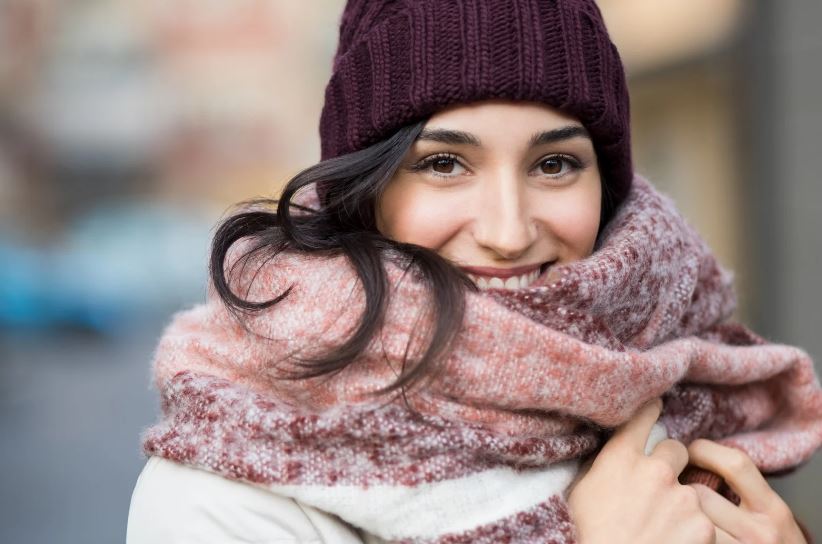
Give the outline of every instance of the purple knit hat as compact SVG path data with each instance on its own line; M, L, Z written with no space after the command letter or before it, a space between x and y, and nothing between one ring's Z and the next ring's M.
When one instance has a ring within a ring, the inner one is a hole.
M341 17L339 43L320 121L322 160L361 150L391 135L397 129L426 117L452 104L496 98L542 102L579 119L592 137L604 180L618 203L627 195L633 177L629 128L629 100L622 63L616 49L609 37L600 12L593 0L349 0Z

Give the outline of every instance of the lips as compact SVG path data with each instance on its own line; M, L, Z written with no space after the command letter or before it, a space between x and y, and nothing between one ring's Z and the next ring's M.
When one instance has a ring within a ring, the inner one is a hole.
M511 268L471 267L461 267L462 269L480 289L487 289L491 288L512 290L525 288L538 278L541 274L551 263L544 263Z

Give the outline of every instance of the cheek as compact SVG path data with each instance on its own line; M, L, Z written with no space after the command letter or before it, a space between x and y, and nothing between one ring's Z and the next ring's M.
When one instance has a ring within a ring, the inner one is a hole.
M463 220L456 212L461 208L449 195L408 184L397 183L388 187L384 193L378 205L377 216L377 226L381 233L392 240L419 245L434 250L439 249L460 230Z
M579 190L571 191L546 200L541 208L541 221L562 246L563 254L562 261L570 261L582 259L590 255L593 251L599 229L601 208L601 192L598 181L596 185L579 186Z

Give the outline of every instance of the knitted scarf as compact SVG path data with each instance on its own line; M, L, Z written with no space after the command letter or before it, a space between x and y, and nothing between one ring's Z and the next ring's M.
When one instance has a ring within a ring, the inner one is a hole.
M772 344L729 320L734 304L731 279L669 200L638 176L631 192L605 230L597 250L587 259L553 267L526 289L467 292L464 324L437 376L404 394L376 396L371 393L395 380L405 361L426 346L430 296L423 282L394 257L383 261L391 284L391 297L380 332L357 361L332 376L293 381L281 378L296 369L298 358L315 356L341 343L352 331L364 307L363 292L352 267L345 258L285 252L272 259L237 260L242 244L228 257L234 268L232 290L252 300L268 300L291 288L287 297L269 309L237 319L210 289L208 302L176 315L159 342L154 362L154 380L161 394L162 419L144 433L144 452L260 486L329 512L381 539L411 542L576 542L565 498L582 459L595 453L612 428L626 421L644 402L662 395L665 402L661 420L669 436L687 443L702 436L745 451L765 474L802 465L822 443L822 393L809 356L798 348Z

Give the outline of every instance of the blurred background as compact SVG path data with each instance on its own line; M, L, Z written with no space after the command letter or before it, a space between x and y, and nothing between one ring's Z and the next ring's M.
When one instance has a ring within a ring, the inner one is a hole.
M294 174L319 160L318 121L344 1L259 0L0 0L0 507L0 541L27 543L122 543L131 491L143 463L138 433L154 420L158 401L149 387L149 363L157 338L172 312L204 299L207 248L215 224L231 204L253 196L272 195ZM676 200L738 280L739 317L771 340L800 345L822 361L822 237L822 185L817 181L822 149L822 4L816 0L601 0L600 4L630 74L636 167ZM819 455L797 474L772 482L799 516L822 539L822 460Z

